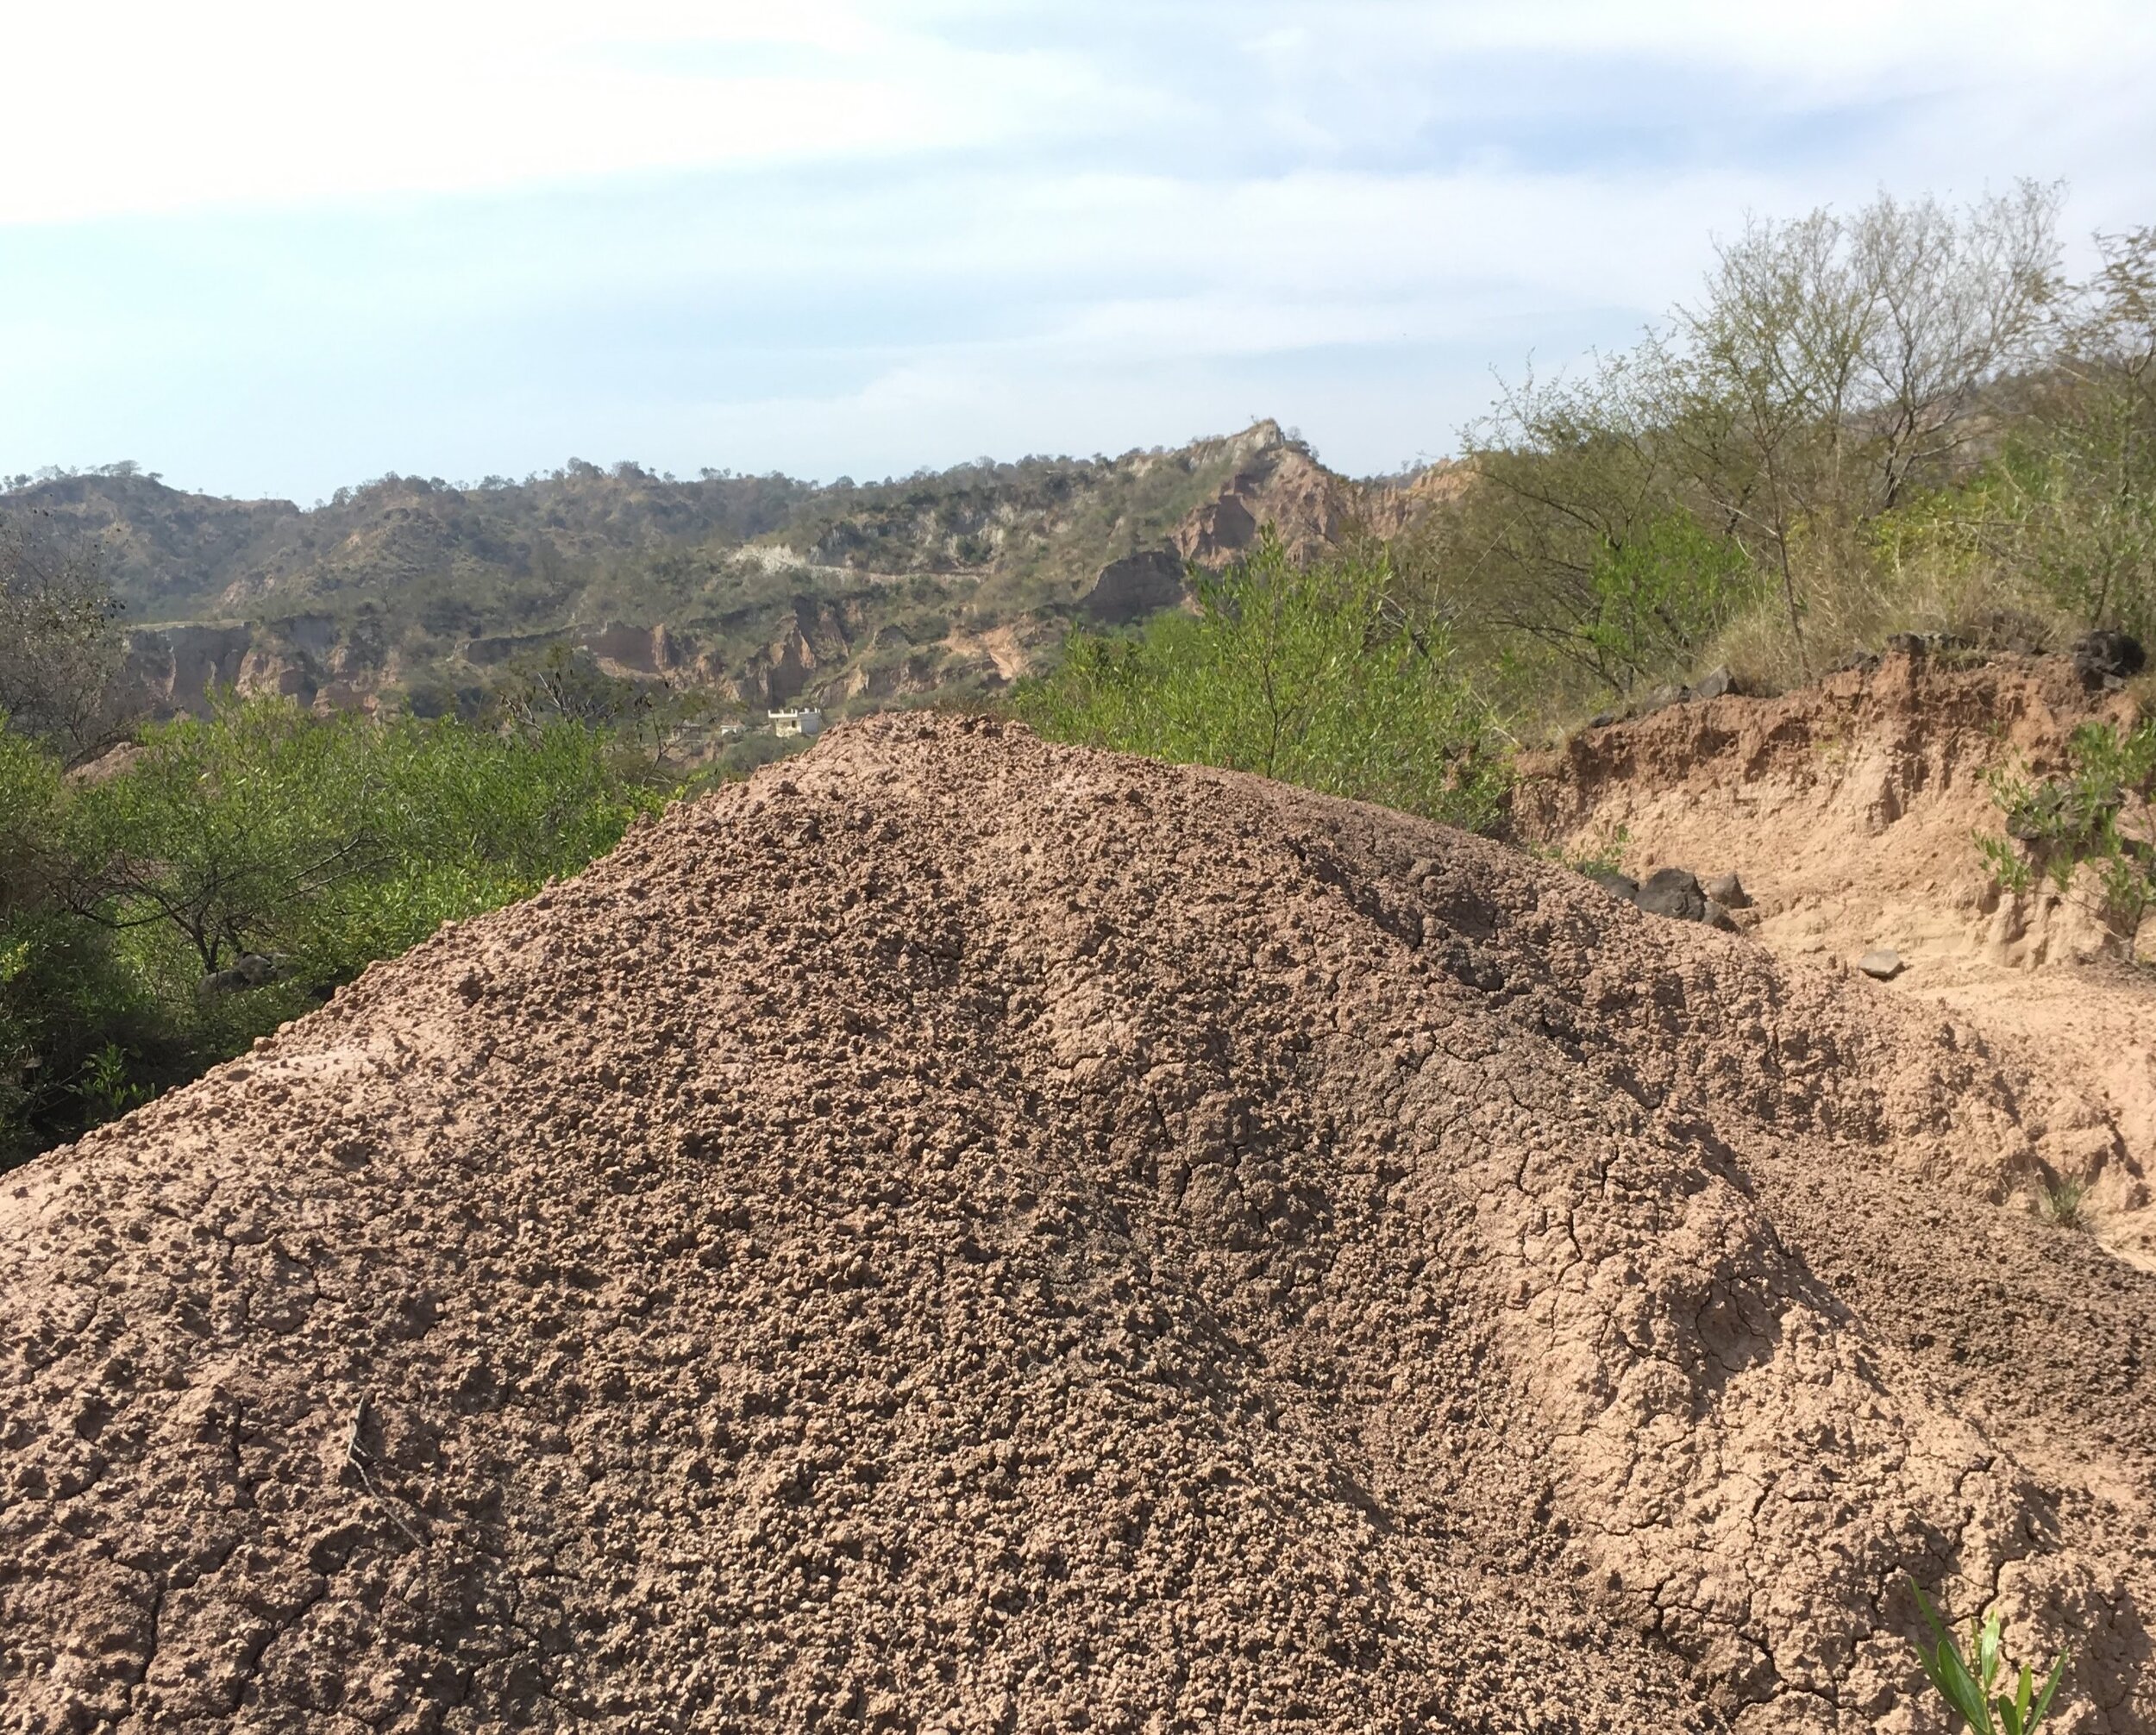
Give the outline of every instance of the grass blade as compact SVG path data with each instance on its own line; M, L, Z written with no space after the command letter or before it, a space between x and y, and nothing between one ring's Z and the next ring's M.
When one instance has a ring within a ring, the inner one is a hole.
M2046 1713L2071 1655L2070 1648L2057 1661L2034 1706L2032 1716L2025 1726L2028 1732L2034 1731Z
M1923 1616L1938 1639L1935 1650L1927 1652L1921 1644L1917 1648L1925 1673L1940 1695L1977 1735L1995 1735L1990 1709L1956 1645L1951 1633L1913 1578L1909 1581Z

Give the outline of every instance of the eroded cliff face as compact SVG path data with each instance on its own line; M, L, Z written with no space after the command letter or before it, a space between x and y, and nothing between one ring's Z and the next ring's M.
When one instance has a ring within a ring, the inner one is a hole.
M583 649L611 674L753 707L799 704L870 706L955 690L992 691L1038 667L1075 620L1094 628L1133 625L1163 608L1195 608L1192 568L1217 571L1246 554L1269 525L1295 559L1310 559L1358 527L1395 535L1456 487L1463 472L1443 467L1407 481L1360 484L1331 473L1300 442L1268 420L1232 436L1109 460L995 467L909 486L705 499L719 486L590 471L532 485L474 491L394 477L309 513L286 504L203 501L144 479L80 478L45 489L111 553L135 621L154 609L218 611L217 618L150 618L128 633L128 696L152 717L206 714L217 692L281 695L317 711L468 707L514 663L563 644ZM798 535L763 528L806 500L823 516ZM762 539L686 542L716 530Z
M1163 607L1195 607L1188 568L1217 572L1249 554L1269 527L1277 535L1290 557L1300 562L1315 558L1358 529L1382 537L1400 535L1427 511L1451 502L1469 474L1461 465L1440 465L1399 485L1359 483L1331 472L1275 424L1267 421L1232 442L1235 468L1218 493L1190 511L1160 547L1138 550L1106 563L1078 601L1083 616L1094 623L1129 624Z
M1363 490L1319 465L1304 449L1283 438L1257 447L1216 498L1198 509L1177 529L1173 546L1184 559L1215 570L1249 551L1265 526L1273 526L1293 558L1307 560L1337 542L1362 504Z
M782 631L744 656L705 642L693 629L610 621L592 629L473 638L450 656L415 668L410 657L366 636L335 629L297 636L250 623L177 623L129 631L122 681L128 709L154 720L210 715L219 695L284 697L318 713L397 710L411 703L404 683L415 673L473 695L518 660L563 644L590 653L604 673L681 692L700 692L753 710L799 703L900 702L962 684L992 691L1031 673L1055 631L1050 623L1027 619L976 630L948 625L917 639L897 625L865 621L855 611L805 598Z
M2086 864L2063 887L2040 877L2023 893L2001 887L1980 856L1974 839L2003 832L1989 780L1996 773L2061 775L2073 730L2084 724L2129 727L2139 710L2130 693L2087 687L2066 659L2003 656L1974 667L1899 652L1796 691L1764 698L1726 695L1582 731L1552 753L1523 761L1514 817L1524 837L1576 858L1612 855L1635 878L1667 866L1739 876L1750 903L1734 918L1751 937L1786 961L1847 972L1875 948L1891 951L1897 967L1876 992L1925 1005L2027 1066L2026 1118L2050 1176L2081 1186L2098 1236L2122 1256L2156 1271L2156 915L2129 925Z
M241 698L273 695L289 698L314 711L371 711L398 699L406 662L366 622L349 627L324 614L275 622L182 622L134 629L126 633L122 696L127 707L158 720L209 714L218 694L229 692Z

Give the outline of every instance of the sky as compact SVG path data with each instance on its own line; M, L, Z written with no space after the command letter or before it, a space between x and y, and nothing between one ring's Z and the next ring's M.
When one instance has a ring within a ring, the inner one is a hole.
M587 460L865 479L975 459L1171 445L1273 416L1350 473L1382 472L1452 452L1503 378L1561 370L1595 348L1620 346L1699 283L1718 234L1886 191L1965 202L2028 178L2065 183L2068 254L2085 257L2090 233L2156 221L2156 6L2145 0L110 0L11 16L0 185L0 474L133 460L178 487L309 502L390 471L469 481Z

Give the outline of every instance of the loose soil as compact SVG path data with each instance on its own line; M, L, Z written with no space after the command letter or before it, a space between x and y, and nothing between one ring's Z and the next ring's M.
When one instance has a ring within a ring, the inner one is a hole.
M0 1183L0 1724L9 1730L1217 1730L1938 1731L1908 1650L1912 1572L1962 1614L1994 1601L2040 1661L2071 1641L2070 1732L2156 1727L2151 1648L2153 1279L2010 1202L2042 1161L2019 1071L1966 1022L1737 936L1642 915L1563 868L1426 824L1243 778L1050 746L998 723L909 717L865 723L643 830L573 884L439 936L222 1070Z

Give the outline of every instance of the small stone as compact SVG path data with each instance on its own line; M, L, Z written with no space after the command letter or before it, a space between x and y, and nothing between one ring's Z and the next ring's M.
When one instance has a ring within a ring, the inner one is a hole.
M1624 901L1637 902L1640 889L1639 881L1613 868L1593 868L1584 870L1583 877Z
M2121 632L2098 629L2086 633L2074 642L2070 653L2074 671L2084 686L2092 688L2133 677L2145 666L2147 658L2143 646L2131 636Z
M1696 699L1714 698L1727 694L1733 691L1733 672L1725 665L1717 667L1701 678L1691 688L1693 697Z
M1641 886L1635 901L1643 911L1676 919L1701 922L1706 916L1707 899L1695 875L1681 868L1666 868L1657 870Z
M1905 967L1897 952L1889 949L1876 949L1867 952L1859 958L1856 966L1860 972L1876 980L1889 980L1897 975Z
M1749 908L1753 901L1743 886L1739 875L1734 871L1710 877L1702 882L1702 890L1708 898L1729 910Z
M1728 932L1740 931L1729 909L1711 897L1707 899L1702 920L1707 925Z

